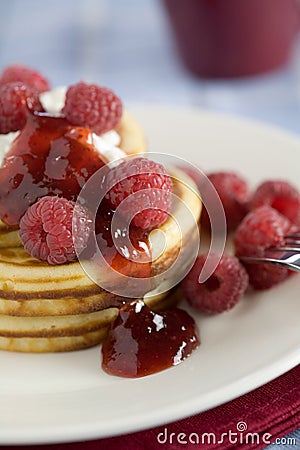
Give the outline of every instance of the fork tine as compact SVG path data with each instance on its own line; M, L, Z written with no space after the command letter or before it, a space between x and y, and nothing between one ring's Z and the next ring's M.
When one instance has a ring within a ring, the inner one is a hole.
M295 239L287 237L286 240L287 243L291 243L293 244L300 245L300 237L299 239Z
M272 258L266 257L250 257L252 256L239 257L239 259L245 263L249 263L260 264L268 263L278 265L289 269L299 273L300 271L300 258L296 253L292 253L292 254L287 253L287 256L283 259Z
M281 258L278 258L247 256L244 257L242 256L238 258L245 263L249 263L260 264L268 263L278 265L291 270L299 273L300 271L300 258L297 253L290 253L288 252L283 254Z
M295 234L291 234L285 235L286 240L287 239L298 240L300 239L300 233L293 233Z
M285 239L288 247L289 246L291 245L292 247L296 246L296 251L297 249L297 247L300 246L300 233L297 232L297 233L290 234L285 236Z
M300 253L300 246L298 247L299 246L293 247L295 246L290 246L286 245L288 246L278 247L273 247L268 249L268 251L277 252L289 252Z
M259 264L268 263L278 265L300 273L300 232L296 232L285 236L285 244L281 246L268 248L267 252L273 253L280 252L280 255L270 255L262 257L250 256L240 256L239 259L246 263L261 263Z
M285 240L286 244L282 245L284 246L273 247L267 250L273 252L279 251L277 252L291 252L300 253L300 233L296 232L298 233L287 235L285 236Z

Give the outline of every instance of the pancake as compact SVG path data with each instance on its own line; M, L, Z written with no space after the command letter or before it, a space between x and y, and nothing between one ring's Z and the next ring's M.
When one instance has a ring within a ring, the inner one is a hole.
M29 337L17 338L0 336L0 349L14 352L35 353L60 352L80 350L94 346L98 344L102 341L107 330L103 328L99 330L91 332L78 336L70 336L46 338L33 338Z
M19 234L18 229L15 229L5 224L0 220L0 249L4 248L15 247L21 246L22 244Z
M91 280L78 262L56 266L52 266L31 257L22 246L0 249L0 349L12 351L33 352L51 352L76 350L98 344L103 338L110 323L117 317L119 307L126 299L105 290ZM177 221L187 212L182 204L189 208L195 221L198 221L201 213L201 202L192 181L184 174L176 169L176 177L173 181L175 191L182 202L173 203L172 216L157 230L151 231L150 240L154 252L159 245L160 233L163 232L166 240L164 251L154 257L152 264L152 275L163 274L177 258L180 248L189 260L188 255L195 243L193 236L195 230L188 226L183 230L178 229ZM178 300L176 295L167 296L167 292L160 292L159 287L155 291L146 293L145 302L150 306L157 309L164 308ZM161 283L173 281L162 278Z
M77 316L59 316L59 322L55 316L39 318L35 317L17 317L0 315L0 349L6 351L35 353L60 352L80 350L94 346L98 344L102 341L106 334L111 322L118 316L118 308L110 308L91 314L85 314ZM155 309L159 303L159 311L161 311L169 308L178 302L179 296L179 290L173 290L171 294L166 297L156 296L151 297L151 300L144 300L148 305ZM41 319L43 323L33 324L37 319ZM14 323L9 326L9 320L15 321ZM27 325L32 327L26 330Z
M126 110L124 111L119 124L115 129L121 138L120 148L127 153L132 154L145 153L147 149L145 137L142 129L138 122L136 121L135 117Z

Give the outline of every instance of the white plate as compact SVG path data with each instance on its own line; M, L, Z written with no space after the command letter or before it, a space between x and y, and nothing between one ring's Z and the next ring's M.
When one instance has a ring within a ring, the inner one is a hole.
M200 328L202 344L184 363L171 369L145 378L129 380L106 375L100 368L100 353L99 348L64 354L33 355L0 352L0 444L46 443L83 440L126 433L166 423L210 408L236 397L265 383L300 363L299 299L300 277L295 276L277 288L248 296L231 312L214 317L195 316ZM300 139L285 133L253 122L196 111L171 109L154 106L132 110L143 125L149 141L150 150L179 155L199 164L203 170L222 169L233 169L245 174L253 185L259 181L269 177L285 177L299 185Z

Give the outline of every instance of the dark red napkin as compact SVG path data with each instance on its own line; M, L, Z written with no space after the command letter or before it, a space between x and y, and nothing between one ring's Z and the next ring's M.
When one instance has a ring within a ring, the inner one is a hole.
M293 369L269 383L243 396L213 409L173 423L148 430L111 438L76 443L53 445L35 446L33 450L154 450L169 449L202 450L251 449L261 449L274 442L277 437L281 437L300 427L300 364ZM9 450L20 449L24 450L33 449L33 445L23 447L0 447Z

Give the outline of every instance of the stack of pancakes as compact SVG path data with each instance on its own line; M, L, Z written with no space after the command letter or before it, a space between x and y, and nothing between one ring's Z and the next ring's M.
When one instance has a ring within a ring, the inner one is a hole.
M26 352L50 352L75 350L90 347L101 342L109 325L118 316L118 308L124 299L101 288L88 277L79 262L55 266L51 266L32 257L26 252L21 244L18 231L0 223L0 349L4 350ZM155 260L152 265L153 274L161 273L172 264L178 253L179 247L186 246L187 253L189 245L194 245L191 235L192 230L187 228L182 235L176 224L176 216L180 214L180 205L174 205L173 215L175 219L170 217L159 229L167 236L165 250ZM142 132L133 118L127 114L123 118L118 131L122 138L121 148L134 150L134 153L146 151ZM182 181L174 180L174 186L178 195L192 212L197 222L201 212L201 202L199 196L187 185L192 182L183 174L180 175ZM147 303L153 306L158 305L162 307L170 301L164 295L148 295ZM155 247L155 231L151 244Z

